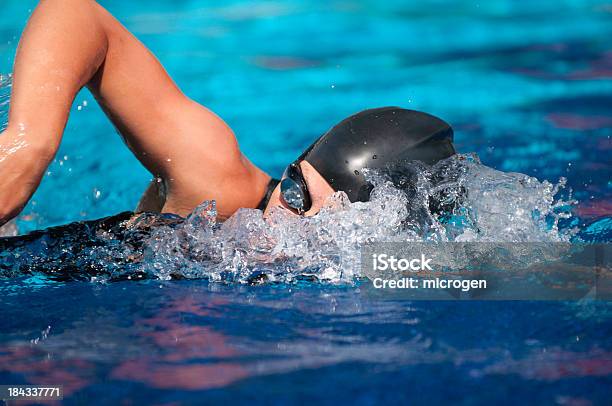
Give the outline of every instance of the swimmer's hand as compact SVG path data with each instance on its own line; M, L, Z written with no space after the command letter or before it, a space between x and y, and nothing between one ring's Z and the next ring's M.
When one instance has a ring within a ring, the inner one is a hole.
M0 227L17 216L25 206L38 186L43 175L55 152L53 148L44 147L24 137L21 132L14 131L10 128L0 134Z

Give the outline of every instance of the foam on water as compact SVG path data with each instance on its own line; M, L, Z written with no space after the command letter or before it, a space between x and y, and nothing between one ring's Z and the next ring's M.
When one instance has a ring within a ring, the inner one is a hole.
M331 196L319 214L312 217L298 217L281 208L273 209L265 219L260 210L242 209L224 223L217 223L214 202L205 202L178 226L174 224L156 227L145 243L142 259L139 264L140 271L164 279L178 277L247 282L271 280L289 282L305 277L334 283L351 282L360 276L360 248L364 243L390 241L423 242L470 241L505 242L548 241L552 242L569 241L576 230L559 227L559 221L569 217L572 202L554 198L566 182L563 178L556 185L521 174L500 172L482 165L476 155L459 155L429 167L416 163L401 163L380 172L367 171L367 176L374 186L371 201L350 203L343 192ZM137 219L133 227L139 227Z

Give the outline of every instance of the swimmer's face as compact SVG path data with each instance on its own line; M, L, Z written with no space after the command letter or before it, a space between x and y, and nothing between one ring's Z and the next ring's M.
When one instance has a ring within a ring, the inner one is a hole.
M306 184L311 201L311 206L303 215L308 216L312 216L318 213L323 206L327 198L335 192L329 184L318 172L315 168L306 161L301 161L299 164L305 184ZM280 207L294 214L298 215L295 211L288 206L284 200L280 198L280 184L274 189L264 213L266 216L272 207Z

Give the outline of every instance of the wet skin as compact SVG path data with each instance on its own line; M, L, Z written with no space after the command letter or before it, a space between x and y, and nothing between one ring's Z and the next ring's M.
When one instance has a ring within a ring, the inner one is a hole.
M227 218L239 208L255 208L265 193L270 177L250 162L241 152L233 132L223 120L205 107L188 98L174 83L154 55L109 13L93 0L42 0L34 11L20 40L15 62L8 127L0 136L0 226L18 215L36 190L59 146L74 97L85 86L91 91L132 152L154 177L136 211L161 211L185 216L205 200L216 200L219 218Z

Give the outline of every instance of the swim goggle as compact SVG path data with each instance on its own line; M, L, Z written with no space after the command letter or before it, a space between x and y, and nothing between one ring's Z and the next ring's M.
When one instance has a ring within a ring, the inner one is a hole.
M310 209L312 204L309 191L303 176L299 163L301 161L296 161L288 166L282 175L280 187L280 198L282 202L294 212L300 215L304 213Z

